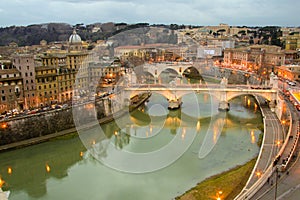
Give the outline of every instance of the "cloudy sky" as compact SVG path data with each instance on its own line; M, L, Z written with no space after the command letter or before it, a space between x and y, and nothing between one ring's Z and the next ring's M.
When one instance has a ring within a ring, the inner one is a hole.
M147 22L151 24L156 24L160 23L169 24L173 23L182 24L205 25L217 25L220 23L226 23L230 25L234 25L263 26L268 25L291 26L300 26L299 9L300 5L300 1L296 0L0 0L0 27L15 25L27 25L39 23L56 22L63 22L71 24L75 24L80 23L89 24L97 22L124 22L128 23Z

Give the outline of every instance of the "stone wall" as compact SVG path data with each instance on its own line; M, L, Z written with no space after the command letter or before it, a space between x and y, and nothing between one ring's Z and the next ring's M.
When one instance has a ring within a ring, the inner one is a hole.
M46 135L68 129L74 127L74 125L72 113L72 109L65 109L67 110L53 111L45 113L36 114L31 116L0 122L1 126L0 127L0 145L3 145L12 143L41 136Z

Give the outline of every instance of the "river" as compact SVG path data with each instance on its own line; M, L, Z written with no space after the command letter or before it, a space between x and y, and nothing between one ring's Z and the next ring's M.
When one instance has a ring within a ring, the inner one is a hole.
M179 134L182 140L187 140L190 135L194 135L191 145L183 152L182 156L158 170L151 171L147 173L129 173L115 170L105 166L91 155L78 136L55 140L24 148L6 152L0 153L0 178L4 181L3 190L10 190L10 200L29 200L40 199L44 200L63 199L81 200L86 199L92 200L107 199L114 200L151 199L171 199L181 194L206 178L247 162L258 154L259 148L256 143L261 133L262 119L260 111L253 98L244 96L238 97L230 102L231 107L229 113L219 113L213 99L211 101L208 94L193 94L184 96L181 110L167 111L167 102L161 95L153 94L146 105L130 114L130 121L127 116L101 126L110 140L119 150L143 153L157 150L168 144ZM120 138L114 131L119 128L117 123L123 120L129 121L129 125L123 130L125 134ZM141 163L133 163L129 166L134 168ZM201 101L199 110L193 108ZM183 149L174 149L174 153ZM162 126L161 119L165 120ZM189 123L195 119L195 123ZM161 159L169 160L166 157Z

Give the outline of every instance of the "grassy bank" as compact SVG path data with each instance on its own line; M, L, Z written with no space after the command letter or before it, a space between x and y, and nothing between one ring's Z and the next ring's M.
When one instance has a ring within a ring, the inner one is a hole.
M234 197L238 195L243 188L247 181L251 173L256 161L256 158L250 161L242 166L238 166L230 170L220 174L211 177L198 184L196 186L185 193L183 195L176 198L178 200L210 200L217 199L218 195L222 200L226 199L227 200L234 199Z

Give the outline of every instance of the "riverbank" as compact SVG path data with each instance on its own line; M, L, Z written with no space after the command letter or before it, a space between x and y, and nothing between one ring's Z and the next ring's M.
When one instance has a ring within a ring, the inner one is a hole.
M58 131L54 133L28 139L25 140L12 143L3 145L0 146L0 152L6 151L8 150L20 148L40 143L48 141L56 138L75 133L76 133L77 136L77 132L76 127L72 127L72 128L60 131ZM139 100L135 104L131 104L128 108L122 110L114 114L109 115L98 120L99 124L103 124L108 123L119 117L123 116L125 113L134 111L136 109L146 101L148 100L151 95L152 94L147 93L144 94L139 96Z
M206 200L217 199L218 196L223 200L225 199L228 200L234 199L236 195L240 193L245 185L249 177L256 162L256 158L251 160L244 165L240 166L237 166L234 168L206 179L198 184L193 188L189 190L180 196L175 198L177 200Z

